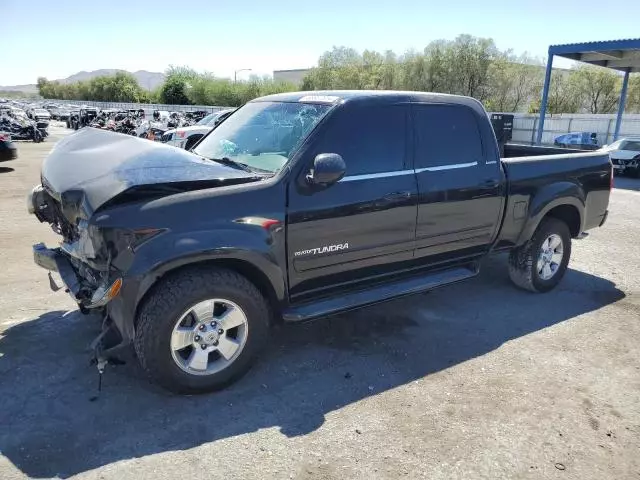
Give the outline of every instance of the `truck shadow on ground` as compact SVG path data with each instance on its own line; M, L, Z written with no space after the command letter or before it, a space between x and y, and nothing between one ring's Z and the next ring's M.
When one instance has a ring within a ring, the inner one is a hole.
M276 426L288 438L306 434L323 426L326 414L373 395L417 380L495 350L503 343L559 323L619 301L626 296L610 281L571 269L558 289L543 296L518 291L509 284L504 258L488 262L479 278L425 295L411 297L313 323L278 328L262 361L243 379L226 390L210 395L183 397L171 395L149 383L133 358L126 365L109 367L104 376L104 389L98 401L89 400L96 392L98 378L95 367L89 367L86 346L98 329L98 321L74 312L61 318L62 312L51 312L8 329L0 336L0 452L28 477L67 477L116 462L168 451L184 450L221 439Z

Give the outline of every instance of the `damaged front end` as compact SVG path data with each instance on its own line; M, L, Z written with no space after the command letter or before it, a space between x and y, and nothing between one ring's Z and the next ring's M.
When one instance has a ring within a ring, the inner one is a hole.
M129 344L132 339L132 331L121 321L108 315L108 306L121 292L125 278L126 270L131 261L136 245L159 232L157 229L145 229L138 232L124 229L106 229L97 227L85 219L81 208L72 209L67 205L61 204L43 185L39 185L30 192L27 203L29 212L35 215L41 223L49 223L54 231L63 237L58 247L48 248L43 242L33 245L34 263L47 270L51 289L56 292L62 288L74 299L83 314L97 313L104 319L102 332L92 345L95 351L96 359L103 361L116 350ZM51 272L57 273L65 287L59 286Z
M138 208L144 204L168 196L205 189L243 184L263 180L265 176L204 159L194 154L158 143L103 130L87 128L70 135L59 141L43 163L41 181L29 194L27 202L28 210L63 238L57 248L48 248L43 244L33 245L34 262L49 271L50 284L54 290L59 288L50 272L58 272L68 292L83 312L98 311L105 319L104 324L117 330L120 346L128 345L135 336L135 311L138 299L137 288L142 279L130 274L137 252L150 240L169 230L162 215L148 216Z
M122 278L113 271L111 264L112 253L107 248L99 229L90 226L86 219L80 218L77 211L73 214L75 225L69 218L69 212L63 212L63 207L42 185L38 185L31 192L28 199L28 210L44 223L49 223L54 231L63 237L60 247L51 249L41 243L33 246L34 261L38 265L50 271L58 272L71 295L78 304L82 311L103 307L118 294L122 284ZM57 285L49 273L51 288L58 291Z

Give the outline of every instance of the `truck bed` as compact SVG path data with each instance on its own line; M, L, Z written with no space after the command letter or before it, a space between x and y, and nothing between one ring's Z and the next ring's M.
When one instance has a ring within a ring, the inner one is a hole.
M530 145L526 144L506 143L503 148L503 153L502 158L527 157L535 156L552 155L574 153L585 153L585 150L565 148L553 146Z
M497 245L497 249L508 248L521 244L531 236L540 219L555 207L556 199L564 204L559 214L572 217L572 236L576 237L586 230L600 226L606 218L611 186L612 168L608 152L587 152L564 149L523 145L505 145L505 158L501 159L507 182L507 201L504 220ZM514 153L529 153L525 156L514 156ZM550 152L564 152L555 154Z

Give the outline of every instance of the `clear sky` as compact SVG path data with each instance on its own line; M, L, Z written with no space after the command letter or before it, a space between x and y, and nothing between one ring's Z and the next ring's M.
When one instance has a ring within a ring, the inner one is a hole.
M128 70L164 71L168 65L185 65L230 77L236 69L251 68L254 74L271 74L273 70L311 67L316 63L318 56L336 44L358 49L393 50L400 54L410 48L420 50L434 39L451 39L462 33L493 38L501 49L512 48L517 54L526 51L535 56L544 57L550 44L640 37L640 0L541 0L534 2L519 0L323 0L316 2L304 0L127 0L0 0L1 48L0 85L35 83L38 75L53 79L64 78L79 71L112 68Z

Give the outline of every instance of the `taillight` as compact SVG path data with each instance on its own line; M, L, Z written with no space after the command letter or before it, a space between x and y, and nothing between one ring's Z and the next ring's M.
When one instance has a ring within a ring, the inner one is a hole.
M611 162L610 175L610 189L611 191L614 187L614 168L612 163Z

